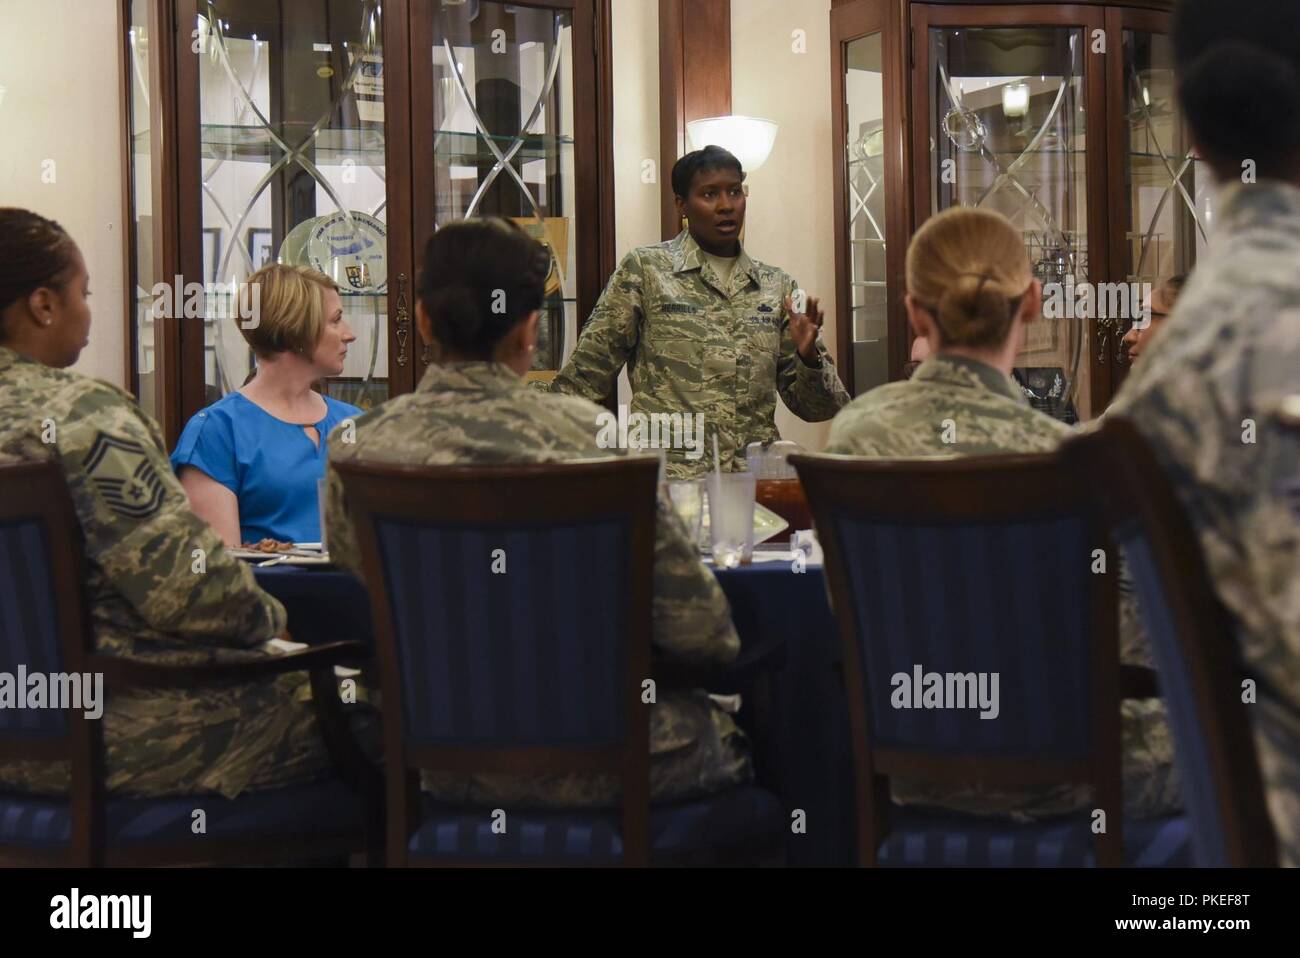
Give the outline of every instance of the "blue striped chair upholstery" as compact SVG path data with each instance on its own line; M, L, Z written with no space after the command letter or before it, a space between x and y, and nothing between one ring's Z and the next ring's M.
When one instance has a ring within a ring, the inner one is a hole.
M897 867L1045 867L1094 866L1095 860L1093 837L1087 820L1018 824L946 814L927 814L908 809L894 809L890 833L879 849L880 864ZM1190 824L1186 816L1172 816L1146 820L1126 821L1124 835L1126 864L1135 867L1183 867L1191 865Z
M48 674L65 671L60 638L57 593L51 580L51 563L44 528L40 522L30 519L0 523L0 672L16 675L21 667L28 675L39 673ZM0 735L29 738L58 738L67 734L66 712L58 709L0 708Z
M886 463L820 455L796 459L820 528L832 533L826 559L841 566L830 579L843 585L835 597L854 648L861 669L846 668L846 681L860 679L868 755L883 752L898 761L1012 763L1021 768L1048 761L1087 767L1096 753L1097 693L1094 681L1098 627L1093 612L1098 580L1090 571L1098 524L1086 515L1080 492L1064 507L1040 501L1018 511L1014 496L1003 495L989 514L979 498L1000 493L992 475L1009 481L1018 467L1043 471L1026 476L1026 484L1051 474L1066 489L1064 474L1045 456L1003 461L966 459L961 465ZM874 849L877 863L892 866L1082 866L1095 864L1096 847L1089 812L1028 824L934 809L892 806ZM1149 866L1190 864L1189 828L1183 816L1122 821L1124 862ZM913 707L922 694L914 687L917 667L922 673L998 675L997 720L983 719L979 702L948 702L946 707ZM915 490L904 510L891 507L903 489Z
M376 531L383 557L401 678L405 728L412 744L475 747L592 747L615 744L622 739L622 643L610 639L624 634L626 527L620 520L573 527L539 525L527 530L420 527L393 521L378 521ZM506 573L491 572L494 551L500 549Z
M968 525L893 524L842 519L839 526L858 622L874 746L959 754L973 748L981 754L1023 757L1084 758L1089 752L1092 708L1087 565L1089 552L1081 519L1069 517L1032 522ZM997 720L983 720L975 709L898 709L891 706L888 678L902 672L910 677L917 663L927 672L999 673L1000 711Z
M618 812L509 811L504 834L493 832L489 809L471 810L437 803L425 797L422 823L410 839L409 850L414 858L448 859L466 863L490 864L500 862L546 865L613 865L622 861L623 847ZM755 787L742 787L692 802L652 806L650 821L651 852L658 859L688 861L707 852L717 856L741 855L755 845L779 840L784 813L775 795Z
M1151 642L1153 658L1158 665L1162 690L1165 696L1169 721L1177 744L1175 759L1185 804L1191 819L1198 824L1192 835L1193 858L1197 865L1222 866L1227 864L1224 825L1217 799L1212 763L1205 747L1207 739L1194 703L1191 680L1170 613L1162 581L1157 571L1148 541L1137 523L1130 523L1115 529L1116 540L1122 549L1137 596L1144 629Z
M355 790L335 780L305 785L245 793L232 800L214 795L110 799L105 804L105 841L109 845L147 855L151 851L189 845L191 859L203 857L203 845L226 841L254 844L275 844L293 838L309 842L331 836L346 837L361 829L362 807ZM67 802L56 798L0 793L0 846L55 852L67 846L71 837L71 818ZM193 830L196 810L203 811L204 831L197 835Z

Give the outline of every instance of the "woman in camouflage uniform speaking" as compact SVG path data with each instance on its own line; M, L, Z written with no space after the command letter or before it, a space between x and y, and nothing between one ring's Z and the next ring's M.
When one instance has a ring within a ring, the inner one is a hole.
M720 147L710 146L679 158L671 173L677 208L688 227L671 241L630 251L611 277L568 362L551 384L551 390L600 402L613 391L620 370L626 364L632 391L631 414L649 417L698 417L710 439L716 434L723 469L744 469L746 445L780 438L773 418L778 392L792 413L810 422L828 421L850 400L826 348L817 338L824 317L814 296L802 304L795 281L782 270L751 259L740 243L746 208L745 175L737 158ZM708 471L710 458L671 444L667 453L669 478L688 478Z

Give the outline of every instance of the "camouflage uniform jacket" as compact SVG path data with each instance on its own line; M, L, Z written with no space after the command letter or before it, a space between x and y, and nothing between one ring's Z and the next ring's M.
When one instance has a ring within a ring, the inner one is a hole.
M906 458L1052 452L1072 431L1071 427L1031 407L1015 381L990 366L968 358L939 354L924 361L910 380L882 385L857 398L833 421L826 452L893 459ZM1124 765L1125 806L1129 814L1146 817L1175 810L1181 801L1172 770L1172 745L1161 700L1127 700L1121 704ZM1066 786L1031 789L955 788L894 780L895 801L1026 820L1065 814L1086 807L1090 797L1087 787ZM1128 663L1149 664L1149 651L1126 602L1121 607L1121 658Z
M1257 682L1258 702L1251 707L1270 810L1285 863L1300 866L1300 427L1281 410L1300 393L1300 188L1266 180L1257 184L1228 186L1221 195L1215 234L1167 322L1122 387L1110 412L1130 418L1154 448L1197 530L1217 593L1233 616L1246 673Z
M582 398L537 392L505 366L484 361L430 366L415 391L386 402L355 420L355 442L345 442L337 428L330 443L331 462L355 460L434 465L553 462L581 458L607 458L611 452L596 445L598 416L605 410ZM675 660L704 664L730 662L740 649L722 590L699 559L685 529L665 495L660 494L655 548L652 643ZM750 771L743 738L730 719L702 693L661 694L651 713L652 793L657 800L703 793L748 779ZM615 801L618 781L594 776L549 776L509 779L498 776L425 776L425 789L448 801L476 804L492 801L559 807L598 806ZM360 558L338 475L329 470L325 520L330 552L334 561L360 575Z
M248 567L226 553L218 536L191 511L186 497L171 470L158 427L125 392L107 383L43 365L0 346L0 461L55 460L63 470L81 528L87 578L84 584L97 651L110 655L176 665L248 660L273 653L257 648L284 631L287 617L279 602L259 589ZM294 698L306 687L303 676L288 675L277 679L202 690L149 690L110 695L104 714L109 789L137 796L212 791L231 797L244 790L317 775L328 763L307 706ZM67 788L67 768L56 764L23 762L0 767L0 783L48 793Z
M746 444L779 438L774 419L777 392L792 412L810 422L830 420L850 400L824 344L818 341L819 366L810 366L797 355L783 301L797 286L784 271L753 261L742 249L726 289L686 229L673 240L631 251L612 275L568 363L552 383L550 389L599 401L613 392L619 370L627 363L632 392L631 413L702 415L710 437L716 431L724 469L743 469ZM701 476L711 466L711 454L691 462L679 448L668 451L669 478Z

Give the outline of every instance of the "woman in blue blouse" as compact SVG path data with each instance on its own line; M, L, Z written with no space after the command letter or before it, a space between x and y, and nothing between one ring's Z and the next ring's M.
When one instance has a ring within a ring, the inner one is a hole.
M323 476L327 459L326 438L336 425L361 413L359 408L313 391L314 382L342 373L348 345L356 338L343 318L341 299L333 283L324 275L308 268L271 264L255 272L241 291L242 306L255 306L252 319L236 321L258 360L255 375L246 385L196 414L187 424L171 460L195 513L209 523L229 547L269 539L298 542L320 542L317 481ZM259 301L250 301L252 286L258 286Z

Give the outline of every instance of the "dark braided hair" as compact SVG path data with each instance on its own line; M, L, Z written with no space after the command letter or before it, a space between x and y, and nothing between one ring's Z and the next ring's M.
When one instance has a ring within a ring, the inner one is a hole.
M65 274L73 264L74 242L66 231L56 222L24 209L0 206L0 312L43 286L61 291L67 278ZM4 329L0 324L0 339L4 339Z
M453 222L436 231L426 245L416 291L440 344L467 359L490 360L497 343L520 321L543 305L546 280L551 270L551 257L546 247L532 237L518 224L501 218L487 217Z

